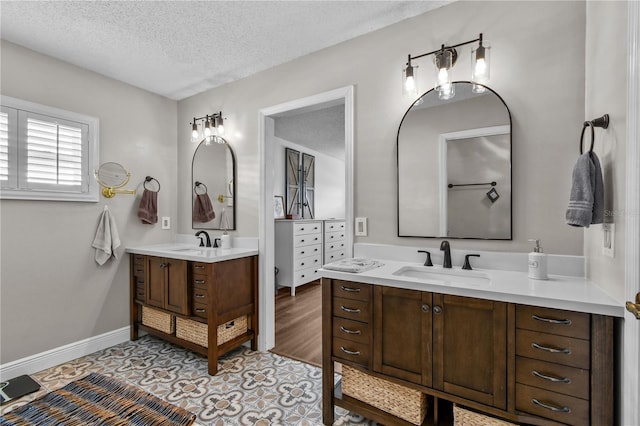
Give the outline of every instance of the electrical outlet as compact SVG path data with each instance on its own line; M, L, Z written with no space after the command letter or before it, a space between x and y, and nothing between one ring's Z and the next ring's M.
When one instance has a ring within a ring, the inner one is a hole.
M355 235L358 236L367 236L367 218L365 217L358 217L356 218L355 219Z
M614 251L615 243L614 239L615 233L615 224L611 223L603 223L602 226L603 235L603 239L602 254L609 257L614 258Z
M170 229L171 225L170 224L170 217L162 217L161 223L162 225L162 229Z

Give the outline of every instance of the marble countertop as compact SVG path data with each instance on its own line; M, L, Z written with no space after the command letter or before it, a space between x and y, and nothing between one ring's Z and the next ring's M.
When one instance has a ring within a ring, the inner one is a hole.
M526 272L474 268L473 272L464 270L459 267L444 269L440 266L426 267L419 263L415 263L384 259L376 259L384 265L361 273L350 273L321 268L322 277L382 285L392 287L426 291L537 306L619 317L624 317L624 303L611 297L596 285L585 278L559 275L549 275L549 280L539 280L529 279ZM398 275L401 268L416 276Z
M258 255L258 248L227 248L229 249L200 247L189 244L179 243L168 243L164 244L157 244L129 247L125 248L127 253L131 253L193 261L211 263L229 260Z

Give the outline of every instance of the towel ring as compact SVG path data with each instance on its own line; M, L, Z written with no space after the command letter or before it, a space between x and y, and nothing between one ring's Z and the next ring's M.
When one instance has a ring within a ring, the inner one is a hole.
M580 153L582 156L583 152L583 142L584 138L585 130L588 126L591 130L591 142L590 146L589 153L593 152L595 137L594 124L590 121L586 121L583 126L582 133L581 131L580 146Z
M155 192L159 192L161 187L161 186L158 180L150 176L146 176L145 181L143 184L144 189L151 190L149 191ZM155 181L158 187L159 188L155 191L152 191L152 190L146 187L146 184L151 181Z
M195 191L196 195L200 195L207 194L208 190L206 185L203 183L199 181L196 181L195 184L194 189L194 193ZM197 191L200 186L204 187L204 192L199 194Z

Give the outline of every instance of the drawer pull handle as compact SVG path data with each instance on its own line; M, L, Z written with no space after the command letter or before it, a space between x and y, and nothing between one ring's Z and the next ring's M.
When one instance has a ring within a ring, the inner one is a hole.
M567 406L559 407L558 407L541 402L534 398L532 401L535 404L539 406L552 411L555 412L569 413L571 412L570 408L566 407Z
M361 331L359 330L352 330L348 329L343 326L340 326L340 330L345 333L348 334L360 335L361 333Z
M205 280L195 280L194 282L197 284L204 284L205 282Z
M205 295L201 294L195 294L195 298L205 298Z
M353 355L356 356L360 355L361 352L359 351L351 351L341 346L341 351L349 355Z
M204 269L206 268L202 265L194 265L194 269Z
M136 273L142 273L145 271L142 269L138 269L137 268Z
M560 383L569 384L571 383L571 379L567 378L560 378L546 375L538 372L539 371L533 370L532 373L533 376L550 381L556 383Z
M169 264L167 263L160 263L159 266L161 268L165 268L169 266Z
M362 290L359 288L354 288L343 286L341 286L341 290L348 292L359 292Z
M571 354L571 350L567 348L562 349L552 348L540 345L536 343L533 343L532 346L533 348L543 350L552 353L554 353Z
M342 305L339 308L345 312L350 313L359 313L362 311L359 309L348 308Z
M200 313L205 313L206 311L206 309L201 308L197 308L196 307L195 312Z
M534 314L533 316L532 314L532 319L535 320L552 324L568 325L567 326L572 324L571 320L567 319L559 320L542 317L539 316Z

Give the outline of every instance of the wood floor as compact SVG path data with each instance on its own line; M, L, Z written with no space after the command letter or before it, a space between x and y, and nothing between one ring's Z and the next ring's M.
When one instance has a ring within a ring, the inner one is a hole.
M322 317L321 313L322 303L320 280L318 280L303 286L296 288L296 296L291 297L289 288L282 289L277 293L275 303L275 345L272 352L321 367L322 359Z

